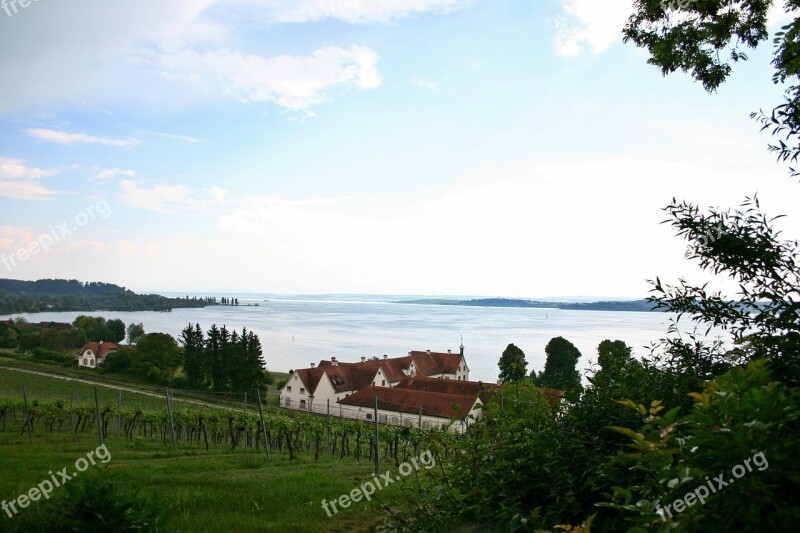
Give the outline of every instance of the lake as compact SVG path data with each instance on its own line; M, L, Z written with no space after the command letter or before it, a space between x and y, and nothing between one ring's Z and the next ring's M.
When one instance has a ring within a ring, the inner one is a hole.
M268 369L279 371L308 367L310 363L335 356L341 361L359 362L361 356L406 355L409 350L458 351L462 336L471 380L496 381L498 372L497 361L508 343L514 343L525 352L529 370L542 371L545 360L544 348L552 337L563 336L577 346L583 355L579 368L588 368L590 359L596 360L596 346L604 339L621 339L634 348L635 355L642 356L649 351L644 347L665 336L671 315L664 313L582 311L543 309L447 306L399 303L367 297L357 298L266 298L255 295L237 296L241 304L260 304L256 306L214 306L196 309L177 309L170 312L60 312L10 315L1 318L21 316L29 321L71 322L80 314L122 319L127 324L142 323L146 332L165 332L177 337L188 323L198 323L206 330L214 323L240 331L245 326L260 336Z

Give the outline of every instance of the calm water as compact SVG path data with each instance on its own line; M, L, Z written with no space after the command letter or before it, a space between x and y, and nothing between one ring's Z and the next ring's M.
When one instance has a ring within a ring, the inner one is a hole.
M245 326L261 337L267 368L279 371L307 367L311 363L334 356L343 361L359 361L361 356L404 355L410 350L457 351L462 335L472 380L495 381L498 373L497 362L504 348L513 342L524 351L529 364L528 369L542 370L545 361L544 348L552 337L563 336L575 344L583 355L579 368L588 368L589 359L596 359L596 347L604 339L621 339L633 347L636 355L647 354L646 346L664 336L668 326L669 315L662 313L571 311L552 309L497 308L423 305L374 301L291 299L271 300L251 296L239 298L241 304L259 302L259 307L210 307L202 309L178 309L171 312L103 312L83 313L108 318L119 318L126 323L143 323L146 332L165 332L177 337L188 323L199 323L206 330L214 323L241 331ZM60 312L13 315L32 321L72 322L79 312Z

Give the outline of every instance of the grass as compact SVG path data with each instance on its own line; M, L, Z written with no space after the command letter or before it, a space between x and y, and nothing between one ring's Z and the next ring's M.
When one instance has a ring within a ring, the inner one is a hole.
M151 438L117 439L111 427L106 442L112 456L109 467L126 488L140 487L142 494L156 497L169 512L168 531L228 531L307 532L321 531L342 532L373 532L383 519L384 512L375 501L355 503L329 518L321 504L323 499L330 501L348 493L373 477L374 465L368 460L343 459L323 457L315 462L312 454L302 452L291 462L286 452L274 451L268 463L262 451L239 449L235 451L214 446L207 453L200 443L193 444L182 441L181 450L173 451L159 437ZM22 418L9 417L7 429L0 433L0 499L10 500L26 492L48 477L48 473L69 466L99 445L97 432L73 433L61 431L48 433L38 424L31 439L21 432ZM61 399L67 401L77 393L80 402L94 401L94 385L12 370L0 366L0 396L21 398L21 387L25 384L29 399ZM162 399L123 391L123 406L137 400L161 408L165 404ZM119 390L97 384L99 402L116 405ZM378 498L396 508L401 498L399 487L391 486L380 492ZM278 397L269 397L268 402L274 404ZM91 476L91 469L79 476Z
M22 398L22 387L24 383L29 400L37 399L50 400L60 399L68 402L72 399L77 398L77 403L94 403L94 392L95 386L77 381L46 376L0 367L0 396L15 398ZM164 399L127 391L121 391L123 405L129 406L136 402L140 403L144 407L161 409L165 404ZM100 405L110 405L117 406L120 390L98 383L97 388Z
M142 494L156 497L168 511L170 531L236 531L243 530L277 532L291 531L302 532L327 531L335 532L372 531L381 522L381 512L374 501L354 504L329 518L321 505L322 499L332 500L348 492L372 477L373 467L368 461L324 459L317 462L305 456L290 462L287 455L278 453L267 463L263 454L254 451L219 452L169 451L158 443L139 439L132 441L110 437L106 444L112 456L108 467L126 487L140 487ZM0 434L0 499L11 500L49 477L48 472L55 472L67 466L72 470L75 461L97 447L97 435L34 432L33 443L19 433L21 424L10 424L8 430ZM380 493L381 498L395 499L398 495L393 486ZM91 469L78 477L94 475ZM64 488L55 490L53 497L57 496Z
M116 406L120 391L117 387L136 390L139 392L122 391L122 405L130 405L134 402L138 402L144 407L162 407L165 402L163 398L164 388L147 383L139 382L128 376L119 376L112 374L101 374L94 370L82 368L68 368L16 357L10 358L0 350L0 395L11 397L21 397L23 383L27 386L29 398L70 400L77 396L79 402L94 403L94 386L97 385L99 403ZM228 395L218 396L213 394L193 391L173 390L173 398L178 404L183 400L194 400L217 405L237 408L244 405L244 397L235 403L225 399ZM277 409L279 401L277 390L272 389L262 398L263 406ZM11 370L15 368L50 374L52 377ZM255 398L251 394L248 398L249 408L256 408ZM288 374L277 373L276 379L288 379ZM62 378L71 378L92 382L92 385L76 381Z

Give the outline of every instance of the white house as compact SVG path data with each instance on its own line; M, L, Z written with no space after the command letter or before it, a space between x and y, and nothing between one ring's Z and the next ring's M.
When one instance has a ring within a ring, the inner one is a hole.
M280 405L286 408L325 413L340 400L347 397L368 386L385 387L394 387L409 377L419 376L440 378L448 380L467 381L469 377L469 369L463 354L464 348L462 344L459 354L426 351L411 351L408 356L390 358L385 354L382 359L362 357L360 363L349 363L339 362L334 356L329 360L321 360L318 367L312 363L310 368L297 369L280 391Z
M427 428L440 427L462 432L467 429L471 416L477 418L480 414L482 403L480 396L427 391L401 387L387 388L369 386L339 401L340 405L347 409L347 417L373 422L377 405L378 423ZM444 381L435 378L430 381Z
M114 343L101 341L99 342L90 342L81 347L78 352L78 365L84 367L95 368L102 363L107 355L119 349L118 345Z

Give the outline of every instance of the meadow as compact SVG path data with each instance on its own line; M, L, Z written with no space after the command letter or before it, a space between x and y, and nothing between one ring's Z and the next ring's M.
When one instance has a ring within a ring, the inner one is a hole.
M115 430L116 412L106 411L104 441L112 457L106 467L125 491L156 499L168 518L166 531L374 531L388 511L401 500L399 483L380 492L379 499L386 505L363 500L329 517L321 505L323 499L330 501L348 493L373 477L374 465L369 431L362 431L363 423L331 419L334 443L321 418L310 415L295 417L271 413L264 415L272 444L267 461L254 406L246 416L237 409L191 405L176 408L177 447L171 447L165 425L165 401L143 395L138 405L128 398L138 396L130 392L123 402L120 437ZM0 499L11 500L29 491L52 473L71 465L100 444L94 409L94 386L0 368L0 473ZM421 442L395 436L393 448L391 429L382 430L383 471L397 468L392 455L402 459L420 450ZM39 515L50 502L38 501L11 518L2 513L0 531L24 531L37 526ZM116 406L118 390L97 386L100 405ZM34 424L30 434L24 426L24 405L20 390L25 383ZM204 416L210 444L208 449L192 421ZM67 483L77 484L101 474L99 464ZM81 401L72 407L62 401L77 394L82 398L91 397L91 404ZM68 492L64 487L54 490L53 498L65 498ZM226 423L226 418L235 418L235 429ZM83 413L84 423L71 419Z

